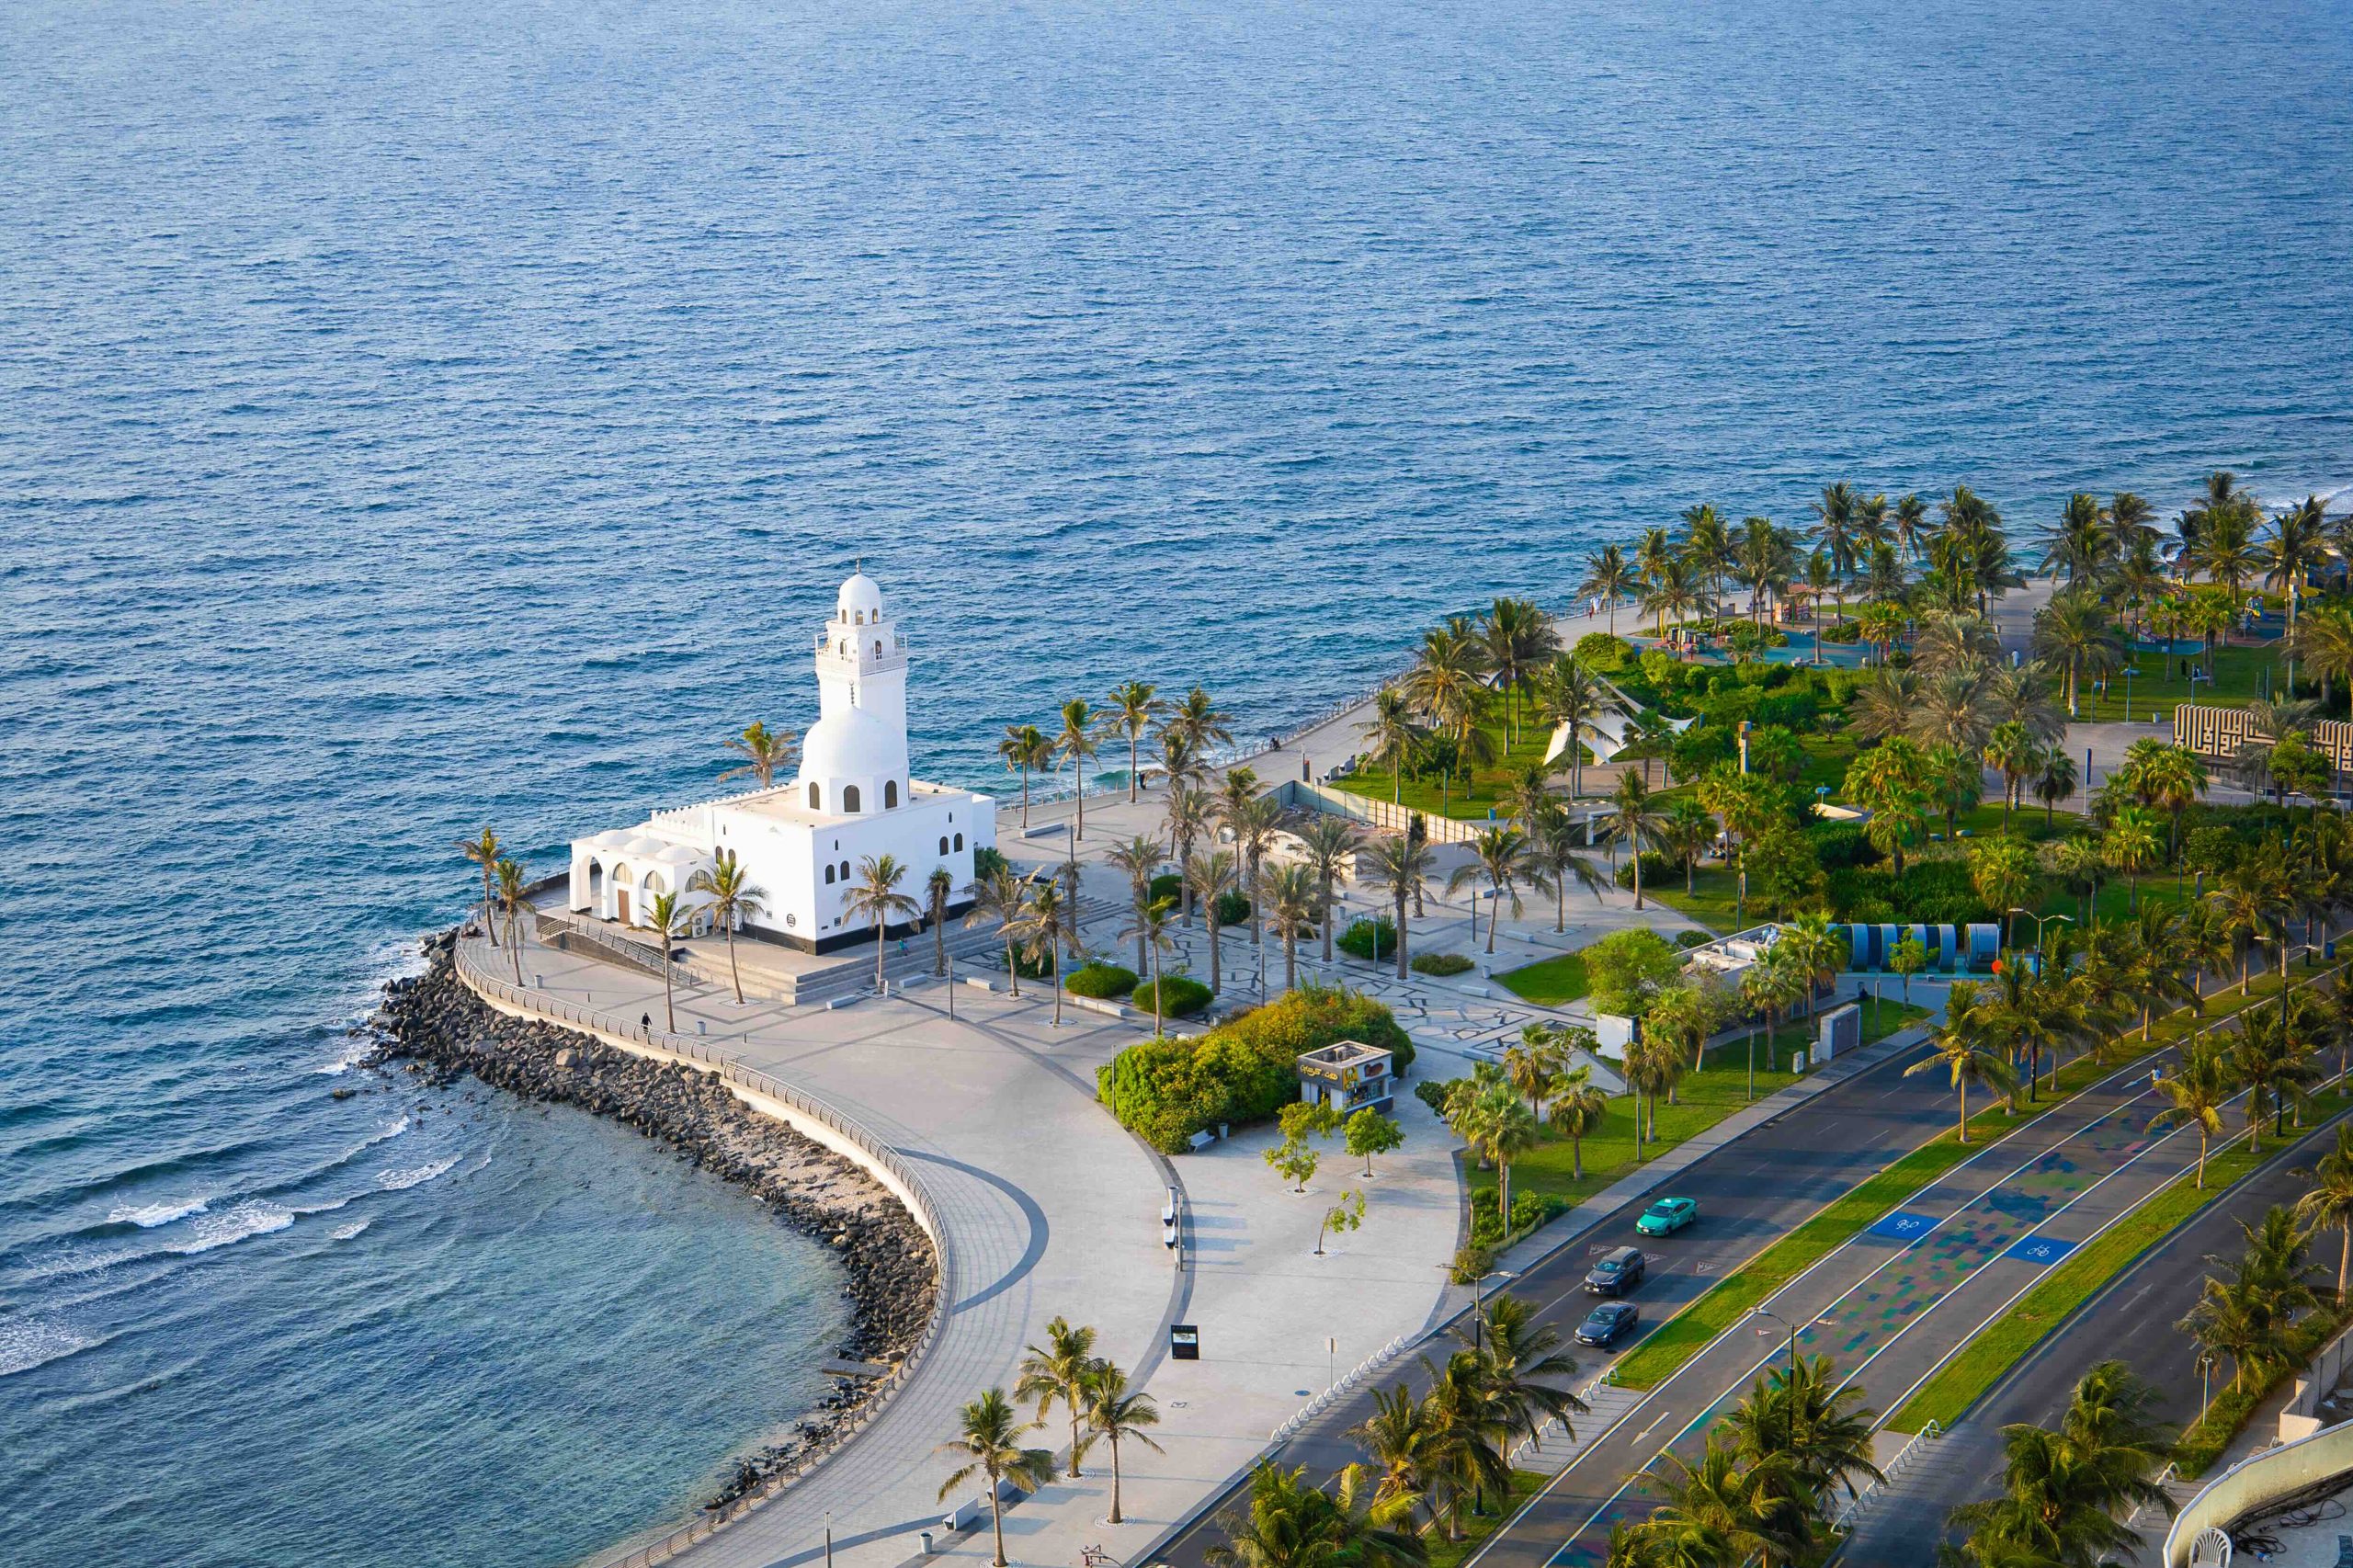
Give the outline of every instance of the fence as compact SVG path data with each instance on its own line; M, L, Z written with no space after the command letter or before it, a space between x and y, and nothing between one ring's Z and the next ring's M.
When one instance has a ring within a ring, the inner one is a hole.
M1277 788L1278 798L1288 807L1339 816L1376 827L1404 831L1412 816L1421 815L1431 843L1468 843L1494 824L1440 817L1375 798L1359 796L1322 785L1290 779Z
M1354 1392L1356 1385L1379 1371L1423 1336L1416 1332L1398 1335L1344 1375L1269 1433L1268 1449L1279 1446L1307 1423L1346 1395Z
M950 1270L946 1230L919 1176L886 1142L854 1119L704 1041L642 1026L615 1015L529 994L496 977L481 962L471 942L461 937L454 948L460 979L494 1006L581 1029L637 1054L675 1059L709 1067L756 1106L756 1095L773 1102L769 1113L867 1170L900 1200L933 1243L938 1263L933 1309L917 1342L889 1374L874 1386L848 1426L824 1449L797 1458L746 1494L644 1546L594 1560L594 1568L652 1568L759 1508L842 1449L880 1417L912 1377L939 1335L947 1318Z
M1928 1446L1943 1434L1939 1424L1932 1419L1915 1434L1882 1470L1884 1480L1870 1482L1843 1504L1832 1521L1833 1530L1847 1531L1874 1500L1888 1488L1893 1486L1910 1465Z

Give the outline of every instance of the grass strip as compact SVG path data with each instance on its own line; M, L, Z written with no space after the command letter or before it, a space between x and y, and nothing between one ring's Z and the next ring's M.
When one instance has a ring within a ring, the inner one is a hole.
M1512 1471L1510 1496L1499 1506L1491 1502L1485 1513L1465 1513L1461 1519L1463 1540L1457 1541L1447 1540L1443 1528L1434 1528L1425 1539L1428 1568L1457 1568L1552 1479L1543 1472L1516 1469Z
M1891 1428L1912 1433L1932 1419L1948 1428L2032 1348L2127 1267L2279 1152L2276 1143L2260 1154L2250 1151L2243 1137L2208 1159L2205 1188L2197 1187L2195 1172L2184 1175L2075 1253L1945 1364L1889 1422ZM2341 1090L2315 1096L2315 1124L2325 1123L2344 1108L2348 1099Z

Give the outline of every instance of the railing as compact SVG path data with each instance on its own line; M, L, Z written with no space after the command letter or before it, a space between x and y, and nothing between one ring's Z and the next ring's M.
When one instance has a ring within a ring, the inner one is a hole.
M1393 830L1405 830L1412 816L1421 815L1431 843L1461 843L1473 841L1481 832L1498 824L1447 818L1374 798L1357 795L1323 785L1289 780L1279 786L1279 797L1289 806Z
M545 945L559 946L548 937L551 928L561 937L578 937L642 971L658 976L664 974L664 955L654 947L616 935L572 916L541 911L537 914L537 935Z
M934 1305L921 1335L891 1373L875 1384L847 1428L837 1428L824 1448L798 1457L741 1496L644 1546L593 1560L593 1568L646 1568L663 1562L764 1506L841 1449L880 1417L913 1376L942 1331L949 1309L949 1252L946 1230L921 1178L883 1140L846 1113L701 1040L636 1024L621 1017L531 994L501 980L481 963L469 940L455 943L455 963L461 981L482 996L535 1016L585 1030L638 1053L676 1058L708 1065L725 1081L780 1103L835 1135L845 1154L879 1176L933 1242L937 1262Z
M1382 1369L1423 1336L1418 1333L1408 1333L1397 1336L1344 1375L1270 1432L1268 1445L1270 1449L1286 1441L1307 1423L1346 1395L1353 1392L1356 1385Z
M1833 1530L1847 1531L1878 1496L1896 1483L1902 1474L1927 1447L1943 1435L1938 1422L1931 1420L1912 1437L1882 1471L1884 1481L1873 1481L1845 1501L1832 1520Z

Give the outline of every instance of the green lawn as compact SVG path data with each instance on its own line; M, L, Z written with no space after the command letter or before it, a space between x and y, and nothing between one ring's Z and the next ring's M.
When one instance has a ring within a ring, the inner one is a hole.
M1585 957L1582 952L1571 952L1495 976L1497 982L1523 999L1540 1006L1559 1007L1586 995L1589 984Z
M1551 740L1552 729L1524 715L1518 744L1506 745L1505 727L1498 715L1482 725L1498 749L1495 762L1471 767L1449 784L1436 776L1419 779L1409 773L1400 789L1390 771L1371 768L1330 780L1330 788L1383 801L1398 799L1404 807L1430 815L1473 821L1486 818L1492 808L1500 818L1502 792L1523 767L1541 762Z
M2131 716L2135 722L2147 722L2154 712L2162 722L2170 723L2175 707L2183 702L2235 704L2256 697L2262 673L2268 668L2271 688L2278 692L2285 675L2284 663L2277 644L2258 647L2221 647L2214 652L2215 681L2192 683L2184 677L2184 663L2203 668L2202 657L2167 659L2165 655L2143 651L2132 655L2131 666L2139 672L2130 683ZM2102 693L2086 683L2079 698L2080 718L2085 722L2116 722L2125 719L2127 685L2120 670ZM2165 678L2169 665L2173 678Z
M1516 1469L1512 1473L1510 1497L1499 1506L1491 1500L1484 1514L1465 1513L1462 1518L1462 1541L1448 1541L1444 1529L1434 1528L1425 1539L1429 1568L1456 1568L1550 1482L1552 1478L1542 1472Z

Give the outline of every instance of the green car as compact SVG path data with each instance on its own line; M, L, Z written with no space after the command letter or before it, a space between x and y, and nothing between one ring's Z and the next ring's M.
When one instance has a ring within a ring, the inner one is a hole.
M1664 1236L1681 1229L1695 1221L1699 1208L1695 1199L1685 1198L1667 1198L1657 1200L1636 1221L1636 1231L1645 1236Z

